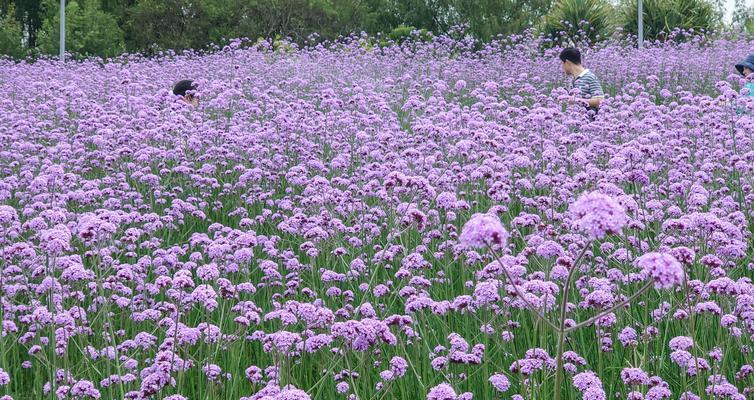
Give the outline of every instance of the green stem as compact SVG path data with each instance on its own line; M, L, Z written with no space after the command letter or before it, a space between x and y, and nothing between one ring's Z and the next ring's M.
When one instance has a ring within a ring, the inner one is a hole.
M646 291L651 288L654 283L653 281L650 281L638 291L633 295L624 301L619 303L607 310L602 312L596 316L591 318L565 330L564 334L567 334L578 329L591 324L603 317L626 305L630 303L641 295Z
M495 260L499 263L503 270L509 283L513 286L517 296L534 312L536 316L548 325L554 329L558 330L557 326L546 318L542 313L540 313L539 309L532 304L522 294L513 280L509 272L499 258L497 254L491 247L492 246L487 245L488 248L494 256Z
M563 374L562 367L562 359L564 343L566 334L561 329L558 333L557 355L556 364L555 391L554 400L560 400L563 391L561 387L562 385Z
M561 390L563 376L562 359L566 335L565 326L567 307L572 282L576 274L580 261L589 247L586 245L575 261L567 277L563 290L563 297L561 302L561 306L559 320L560 325L557 330L558 336L558 340L556 352L556 365L555 388L555 400L560 400L562 393L562 388Z

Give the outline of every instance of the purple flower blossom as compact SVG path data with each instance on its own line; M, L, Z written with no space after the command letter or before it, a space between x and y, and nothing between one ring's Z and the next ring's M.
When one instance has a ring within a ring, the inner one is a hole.
M449 361L447 357L441 356L442 357L437 357L432 360L431 363L432 367L437 371L438 371L446 367L449 363Z
M488 380L498 392L506 392L510 387L510 383L508 379L505 375L501 374L495 374L490 376Z
M341 382L336 385L336 389L338 393L343 394L348 392L350 387L349 388L349 384L346 382Z
M694 342L692 338L684 336L679 336L670 340L669 347L673 350L689 350L694 346Z
M650 388L647 393L645 397L646 400L655 400L668 399L672 397L672 393L667 387L663 386L655 386Z
M588 235L591 239L602 239L607 235L620 233L622 229L628 222L628 218L623 207L619 204L610 196L594 191L583 195L570 205L569 210L574 226Z
M78 398L83 398L100 399L101 395L99 391L95 388L92 382L84 380L82 380L75 383L70 389L70 394Z
M399 377L403 377L406 373L408 368L408 364L404 358L398 356L394 356L390 361L391 370L395 375Z
M305 391L295 388L289 388L287 387L280 391L275 398L277 400L311 400L311 398Z
M449 385L445 383L442 383L430 389L429 393L427 395L427 400L456 400L457 396L453 388Z
M603 389L599 387L590 387L583 391L582 398L584 400L606 400L607 396Z
M304 399L327 392L343 398L398 397L420 384L411 368L432 367L428 390L442 378L468 391L457 396L449 383L432 388L435 398L469 399L505 389L498 397L519 400L551 396L556 360L543 349L522 348L531 338L532 304L551 320L563 301L567 329L631 297L640 282L665 289L684 282L683 291L645 294L591 323L595 352L569 340L562 366L583 399L604 399L609 391L628 399L740 399L754 395L751 339L754 332L754 284L749 276L754 196L753 103L732 65L753 50L751 40L731 34L696 36L678 31L638 52L610 39L584 49L589 64L612 91L597 115L567 102L570 95L552 58L557 41L528 32L480 42L453 27L451 33L381 45L367 34L346 35L335 42L313 37L302 47L284 40L264 41L232 40L227 47L206 53L127 55L114 60L84 59L64 65L48 58L26 63L0 59L0 304L0 338L11 356L0 373L0 393L26 392L72 399L118 396L129 400L201 398L200 386L242 400ZM201 77L202 106L188 109L159 87L178 70ZM625 360L625 354L669 346L641 367L658 374L651 377ZM597 366L622 380L604 386L586 366ZM20 377L63 364L48 379L19 382ZM257 367L225 357L249 353L264 352ZM574 272L569 299L562 299L565 279ZM695 337L676 337L694 320ZM320 377L325 384L301 389L280 384L314 384ZM368 367L341 362L368 359ZM685 393L680 375L697 394Z
M630 327L626 327L621 331L619 335L619 339L623 346L634 346L638 344L636 331Z
M461 244L470 248L479 248L487 246L506 247L509 234L505 229L497 216L490 214L474 214L468 222L463 227L459 240Z
M642 274L655 282L655 287L659 289L668 289L682 283L684 278L684 271L682 266L672 255L664 253L648 253L636 259L636 265L642 270Z
M621 372L621 378L626 385L632 386L642 385L646 385L649 379L648 375L642 370L638 368L624 368Z
M587 371L578 374L573 377L573 384L579 391L583 392L590 388L602 388L602 384L600 379L591 371Z

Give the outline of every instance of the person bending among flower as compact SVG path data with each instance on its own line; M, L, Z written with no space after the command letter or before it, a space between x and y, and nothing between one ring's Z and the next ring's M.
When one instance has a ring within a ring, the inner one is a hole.
M572 87L579 90L581 95L581 99L590 109L597 110L604 96L602 87L597 77L589 70L582 65L581 54L579 50L575 48L566 48L560 53L559 57L562 63L562 68L565 73L573 78ZM572 97L571 102L575 102L578 100Z
M172 91L174 95L181 96L181 100L195 107L197 107L199 103L199 99L195 94L197 87L195 83L191 80L181 80L175 84Z
M747 58L735 65L735 67L741 75L742 74L746 79L746 83L745 86L748 91L748 96L754 97L754 53L747 55Z

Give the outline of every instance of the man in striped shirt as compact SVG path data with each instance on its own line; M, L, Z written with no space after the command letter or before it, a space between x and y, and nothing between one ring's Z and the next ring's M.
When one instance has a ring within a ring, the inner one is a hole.
M566 74L573 77L573 88L579 89L581 97L588 107L595 110L599 108L599 104L604 97L604 93L600 83L596 76L590 71L582 66L581 61L581 55L579 50L575 48L566 48L561 52L559 57L562 63L562 68Z

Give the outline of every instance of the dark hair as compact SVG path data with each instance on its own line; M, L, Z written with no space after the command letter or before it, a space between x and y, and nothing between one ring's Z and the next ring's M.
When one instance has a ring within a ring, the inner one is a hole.
M570 47L565 49L560 53L559 57L562 62L569 61L580 66L581 62L581 54L579 50L572 47Z
M174 85L173 90L173 94L182 96L186 96L187 91L191 91L196 90L196 86L192 80L181 80Z

